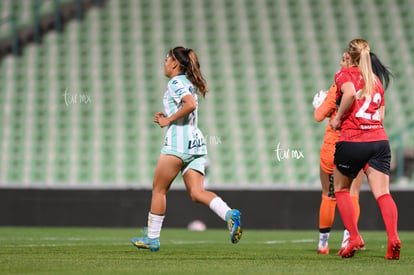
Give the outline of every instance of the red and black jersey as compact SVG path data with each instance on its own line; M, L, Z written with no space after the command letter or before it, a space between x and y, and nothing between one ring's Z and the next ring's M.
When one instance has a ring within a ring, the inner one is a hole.
M371 95L360 98L359 96L364 86L364 80L357 67L352 67L343 69L336 73L335 78L335 83L337 86L337 102L340 102L342 95L342 91L341 89L343 84L349 82L353 83L356 91L356 96L350 108L346 112L341 119L341 127L339 141L366 142L384 140L389 140L384 129L380 115L380 108L385 106L384 95L384 90L381 82L375 75L376 81L375 89Z

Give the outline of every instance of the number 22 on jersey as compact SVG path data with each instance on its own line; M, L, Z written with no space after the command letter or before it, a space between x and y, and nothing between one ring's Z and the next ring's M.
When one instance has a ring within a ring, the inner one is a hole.
M369 96L365 96L365 100L362 106L361 107L355 115L358 118L364 118L364 119L380 121L381 120L380 115L380 105L379 107L375 109L375 113L373 115L369 112L367 112L370 106L371 102L371 97ZM373 101L375 104L379 104L381 100L381 96L380 93L375 93L373 97ZM361 91L360 89L357 93L357 97L358 99L358 95Z

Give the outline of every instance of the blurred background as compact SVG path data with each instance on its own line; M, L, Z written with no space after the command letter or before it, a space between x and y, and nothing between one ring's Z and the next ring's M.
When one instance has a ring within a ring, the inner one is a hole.
M409 0L305 0L301 1L275 0L16 0L5 0L0 2L0 190L3 224L53 225L58 224L101 225L81 215L101 202L111 200L100 209L114 209L114 217L123 212L126 217L108 225L135 225L146 222L153 174L163 141L165 131L152 122L154 113L162 110L162 98L167 82L163 72L163 64L168 50L179 45L194 49L199 57L202 71L210 88L206 98L199 100L199 126L205 135L209 152L207 187L220 192L242 208L263 208L276 206L290 218L292 208L289 201L297 201L303 196L311 206L308 214L291 214L307 216L316 225L320 198L319 153L327 120L320 124L314 120L312 102L315 93L329 88L339 67L339 61L349 41L360 36L369 41L372 50L393 71L394 79L386 93L386 110L385 127L389 135L393 153L391 185L397 196L408 197L414 189L414 94L411 90L414 85L414 3ZM58 219L74 207L82 207L73 222ZM186 196L179 176L173 186L178 191L170 196ZM33 212L32 219L18 220L19 210L26 214L29 208ZM206 209L195 208L195 217L206 215ZM169 204L172 208L181 206L181 197ZM127 221L129 213L141 213L132 221ZM265 227L269 224L258 222L251 227ZM290 225L284 218L279 223ZM261 195L276 194L265 199ZM78 201L85 196L84 205ZM268 200L270 205L259 205ZM97 210L92 215L103 215Z

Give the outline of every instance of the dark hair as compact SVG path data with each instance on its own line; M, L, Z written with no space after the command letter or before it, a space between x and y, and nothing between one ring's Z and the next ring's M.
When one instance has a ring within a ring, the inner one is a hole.
M377 75L380 80L384 86L385 90L387 89L391 80L393 76L390 70L385 66L382 63L375 53L371 52L370 53L370 54L372 69L375 75Z
M207 85L205 80L201 73L200 69L200 65L198 61L198 58L194 50L180 46L174 48L169 51L169 55L179 62L181 71L186 74L187 77L201 94L204 98L207 91Z

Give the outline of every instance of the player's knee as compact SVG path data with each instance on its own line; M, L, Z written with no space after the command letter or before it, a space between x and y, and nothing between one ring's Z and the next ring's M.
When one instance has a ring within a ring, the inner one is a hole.
M193 202L198 203L202 200L201 199L202 192L198 190L191 190L189 193L190 197Z

